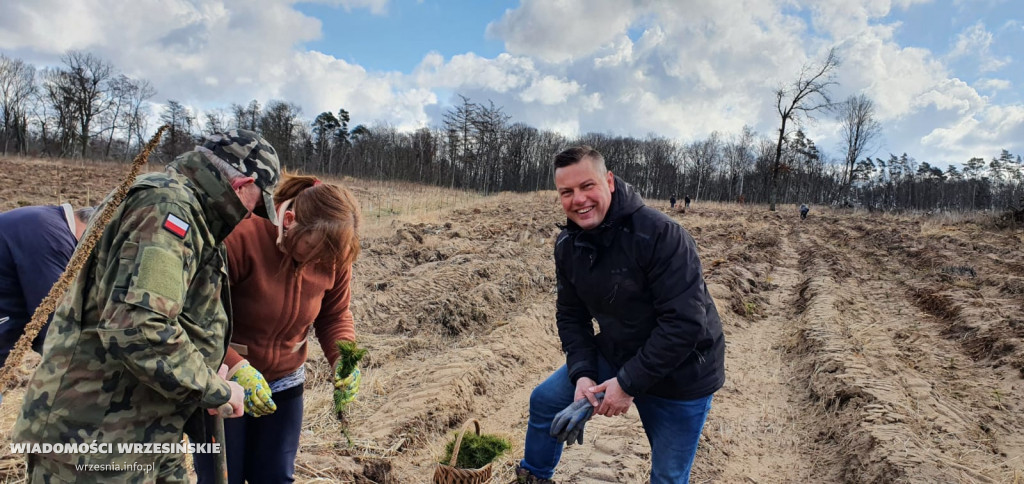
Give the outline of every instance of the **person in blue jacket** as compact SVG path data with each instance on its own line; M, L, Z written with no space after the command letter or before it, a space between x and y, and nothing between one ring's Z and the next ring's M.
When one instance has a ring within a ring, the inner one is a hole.
M718 312L705 284L694 238L668 215L647 206L634 188L608 171L601 153L587 146L567 149L555 157L555 183L567 221L556 242L554 251L557 283L556 324L567 362L531 392L524 456L516 471L518 483L550 483L564 446L550 431L554 416L571 404L585 397L595 408L593 414L616 418L636 406L651 447L651 484L687 482L713 394L725 384L725 341ZM597 321L599 333L595 334L593 320ZM603 400L595 395L604 391Z
M23 333L36 308L47 295L67 266L78 242L95 211L94 207L85 207L74 211L69 203L57 206L27 206L0 213L0 365L4 364L11 350ZM46 329L45 325L33 341L32 349L41 353Z

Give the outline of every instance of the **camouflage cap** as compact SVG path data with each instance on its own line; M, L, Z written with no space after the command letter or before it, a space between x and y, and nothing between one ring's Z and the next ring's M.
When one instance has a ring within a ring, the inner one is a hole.
M203 146L247 176L254 178L256 185L260 187L263 193L263 206L254 209L253 213L268 219L276 225L278 223L273 201L273 192L280 178L280 166L276 151L268 141L253 131L242 129L233 129L222 133L215 133L207 137Z

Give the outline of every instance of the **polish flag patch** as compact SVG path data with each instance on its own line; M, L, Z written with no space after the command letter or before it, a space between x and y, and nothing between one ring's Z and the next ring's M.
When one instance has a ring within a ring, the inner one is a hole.
M190 225L173 214L168 214L163 225L163 227L180 238L184 238L190 227Z

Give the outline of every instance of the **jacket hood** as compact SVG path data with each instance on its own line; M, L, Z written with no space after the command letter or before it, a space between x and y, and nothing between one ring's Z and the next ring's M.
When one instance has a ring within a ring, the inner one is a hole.
M224 240L230 232L250 213L232 189L230 183L208 159L204 154L194 151L181 155L168 165L168 169L177 171L194 183L211 233L218 243Z

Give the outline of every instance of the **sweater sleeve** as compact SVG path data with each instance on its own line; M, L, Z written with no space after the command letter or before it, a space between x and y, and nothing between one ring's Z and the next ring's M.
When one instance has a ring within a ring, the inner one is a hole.
M351 293L351 274L352 266L350 265L337 272L334 286L325 293L319 314L314 322L314 330L321 347L331 366L333 368L339 357L339 351L334 343L339 340L355 341L354 320L350 309Z
M224 240L227 252L229 279L229 284L232 288L249 277L252 269L251 259L247 255L245 237L252 227L252 220L246 219ZM245 359L234 348L229 345L226 351L224 362L228 367L228 379L235 373Z

